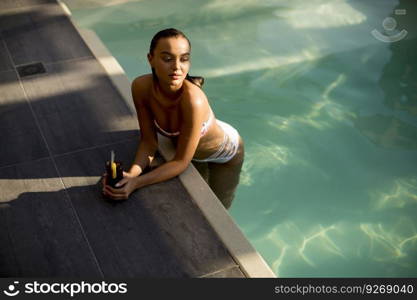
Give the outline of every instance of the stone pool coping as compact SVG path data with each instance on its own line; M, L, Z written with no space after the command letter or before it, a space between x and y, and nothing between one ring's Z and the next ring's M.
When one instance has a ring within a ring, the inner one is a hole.
M190 164L186 170L178 176L181 182L216 233L240 268L245 275L250 278L275 278L276 276L261 256L247 239L224 207L192 164ZM57 0L82 38L93 54L103 67L114 85L121 95L133 114L135 110L131 94L130 82L123 69L99 38L94 31L79 28L72 19L70 10L61 0ZM170 140L158 133L159 151L165 160L169 160L175 155L175 150Z

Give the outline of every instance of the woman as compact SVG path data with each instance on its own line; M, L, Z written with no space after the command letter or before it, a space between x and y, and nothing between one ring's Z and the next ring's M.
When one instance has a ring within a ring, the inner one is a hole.
M205 94L202 90L203 78L189 76L191 43L181 31L171 28L159 32L152 38L148 59L153 73L137 77L132 83L132 94L138 117L141 131L141 140L133 163L129 171L124 173L124 177L117 185L122 188L112 188L104 183L103 193L107 196L116 200L126 199L135 190L144 186L170 179L182 173L191 161L226 208L230 207L239 181L239 177L244 158L244 149L243 142L237 131L229 125L216 119ZM151 164L158 146L157 132L171 138L176 148L176 153L173 159L142 175L143 170Z

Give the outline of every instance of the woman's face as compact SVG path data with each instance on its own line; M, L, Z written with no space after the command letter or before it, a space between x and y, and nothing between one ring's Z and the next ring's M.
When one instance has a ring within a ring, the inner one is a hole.
M153 54L154 55L148 54L148 59L150 64L154 69L160 84L166 84L172 87L180 87L190 68L190 48L187 40L180 36L178 37L163 38L158 41Z

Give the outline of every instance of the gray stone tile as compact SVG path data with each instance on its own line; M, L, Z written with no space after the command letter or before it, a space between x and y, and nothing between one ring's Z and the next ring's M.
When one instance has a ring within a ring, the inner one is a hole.
M48 158L20 165L2 168L0 170L0 277L71 277L100 276L101 274L93 254L87 243L63 185L56 172L51 160Z
M13 9L20 8L28 6L40 5L43 4L52 3L56 3L56 0L4 0L0 1L0 11L8 9Z
M104 199L101 193L100 175L103 173L105 161L109 159L110 149L116 150L116 160L120 159L128 167L134 156L138 141L132 141L56 157L57 164L72 201L105 276L116 277L197 277L233 266L234 262L225 248L177 178L161 183L148 186L134 192L128 201L113 201Z
M206 275L200 277L202 278L246 278L246 277L237 265L236 267L230 268L213 273Z
M11 61L8 53L4 42L3 39L0 38L0 71L13 70L13 64Z
M89 147L106 144L134 137L139 135L137 118L115 89L101 67L95 59L82 59L76 61L46 65L47 73L22 79L23 85L36 115L39 120L42 131L53 154L60 154Z
M71 59L88 56L92 56L91 52L85 44L74 27L69 20L62 9L58 4L48 4L44 5L34 6L26 9L10 10L0 13L0 26L1 34L12 56L14 64L18 65L40 61L45 63Z
M37 159L48 156L48 152L45 144L26 99L23 90L20 85L15 71L5 71L0 73L0 167L3 166Z

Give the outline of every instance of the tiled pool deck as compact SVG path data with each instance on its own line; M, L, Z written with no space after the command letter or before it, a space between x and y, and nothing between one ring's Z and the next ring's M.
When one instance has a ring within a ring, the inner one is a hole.
M138 124L129 93L129 82L116 62L91 32L82 32L75 27L61 3L51 0L0 1L0 277L216 277L274 277L273 273L246 239L192 165L179 177L143 188L133 193L128 201L118 202L106 201L101 194L100 178L111 149L115 150L117 158L127 167L133 159L139 140ZM22 66L39 62L43 64L46 72L26 76L18 73ZM160 136L160 160L169 159L173 152L171 144Z

